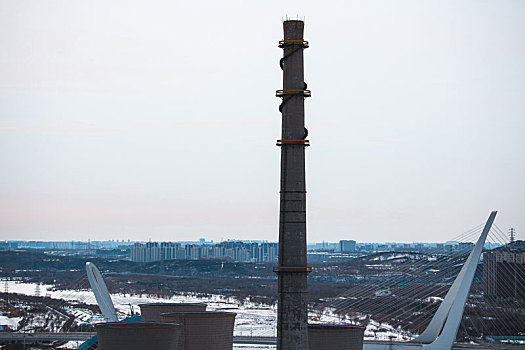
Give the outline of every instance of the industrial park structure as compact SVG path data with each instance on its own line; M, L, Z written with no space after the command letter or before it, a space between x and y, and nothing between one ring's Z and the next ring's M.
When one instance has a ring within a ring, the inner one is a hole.
M282 114L282 134L276 145L281 147L279 242L278 265L272 269L278 275L277 350L327 350L334 349L362 350L378 350L399 349L452 350L484 244L497 212L491 213L476 244L469 243L459 244L465 251L472 250L434 316L424 331L409 342L385 342L363 343L364 327L344 325L308 324L307 289L307 277L312 268L307 265L306 222L305 148L309 145L308 132L304 126L304 99L311 95L304 81L303 52L309 45L303 38L304 21L288 20L284 22L284 38L278 45L285 50L280 64L283 71L283 89L277 91L277 96L283 99L279 109ZM233 332L236 314L228 312L206 311L206 304L199 303L191 304L179 303L141 304L141 322L123 320L117 323L118 317L108 290L98 269L92 263L86 263L87 273L98 304L107 322L96 325L99 350L131 350L147 348L172 350L198 350L205 349L230 350L233 346ZM180 246L165 244L157 251L158 246L148 243L151 249L150 260L168 256L176 257ZM355 241L341 241L340 251L355 252ZM508 261L496 250L494 264ZM522 264L521 255L512 255L509 261ZM487 255L487 261L491 263L492 255ZM195 253L189 247L190 255Z

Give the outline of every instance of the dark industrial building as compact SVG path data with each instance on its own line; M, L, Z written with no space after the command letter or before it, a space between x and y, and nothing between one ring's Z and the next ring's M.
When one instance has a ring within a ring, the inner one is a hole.
M487 297L496 298L509 298L525 300L525 241L515 241L504 246L488 251L483 254L483 264L484 292Z
M222 350L231 350L233 347L233 333L236 314L228 312L211 312L204 311L200 312L170 312L162 314L162 321L180 325L181 331L178 350L203 350L207 349Z
M363 338L365 327L346 325L322 324L310 324L308 328L309 350L363 350Z
M154 322L113 322L97 324L96 326L98 341L98 350L132 350L155 349L178 349L179 338L181 334L181 328L178 324Z

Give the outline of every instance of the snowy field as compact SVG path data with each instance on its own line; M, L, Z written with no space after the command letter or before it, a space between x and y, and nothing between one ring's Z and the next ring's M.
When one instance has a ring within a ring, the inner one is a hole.
M248 302L242 304L233 298L226 298L220 295L214 295L205 298L189 295L182 295L169 298L162 298L147 296L112 294L112 300L119 314L123 318L131 314L131 308L135 313L140 311L138 304L160 302L184 302L189 303L202 302L207 304L210 311L227 311L236 313L234 336L257 336L276 337L277 312L276 307ZM71 301L79 301L88 304L96 304L95 298L91 290L54 290L53 286L49 285L0 280L1 286L5 286L6 281L9 292L35 296L36 295L45 296L57 299L63 299ZM411 339L410 335L400 335L400 331L393 329L389 324L380 324L371 320L365 332L365 339L382 340L406 340ZM341 317L333 314L328 309L322 314L310 314L310 323L347 323ZM84 309L75 309L70 311L75 314L79 320L90 323L95 323L104 321L101 316ZM275 349L275 346L261 345L235 345L235 350L264 349ZM4 316L0 321L4 324L17 322L20 320L8 319Z

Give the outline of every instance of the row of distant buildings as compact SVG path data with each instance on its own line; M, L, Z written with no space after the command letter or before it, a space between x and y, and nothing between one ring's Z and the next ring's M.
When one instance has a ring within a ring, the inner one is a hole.
M126 240L93 241L89 240L87 241L0 241L0 249L4 248L17 249L32 249L55 250L85 250L126 248L134 244L134 241Z
M201 244L187 244L183 246L181 243L169 242L149 242L145 244L135 243L132 247L130 253L130 257L133 262L149 262L178 259L181 260L195 260L213 258L230 259L234 261L247 262L276 262L278 255L278 243L255 242L227 241L211 245Z
M205 242L202 240L196 244L185 244L178 242L160 242L136 243L131 247L130 254L131 261L136 262L148 262L177 259L196 260L210 258L229 258L235 261L248 262L273 262L277 261L278 253L278 243L258 242L228 241L214 244ZM324 243L320 246L310 247L310 250L329 251L333 251L341 253L354 253L358 251L356 240L342 240L338 243Z
M398 243L394 242L376 243L359 243L354 240L341 240L338 242L326 242L310 243L307 245L308 251L315 252L366 253L388 251L417 251L427 253L452 253L473 248L473 243L458 242L436 243ZM99 250L116 249L124 249L128 250L136 243L145 243L127 240L115 240L101 241L89 240L87 241L0 241L0 250L5 249L28 249L62 251L70 251L73 255L75 251L84 252ZM174 243L182 246L191 245L214 245L213 241L206 241L203 237L198 241L181 241ZM497 244L486 243L485 248L490 249L497 248ZM245 244L250 244L254 242L265 243L265 241L239 241Z
M451 254L470 250L474 247L474 243L468 242L427 243L396 243L392 242L384 243L358 243L354 240L340 240L339 243L326 242L310 244L308 246L308 251L330 251L344 253L350 253L361 252L365 253L391 251L415 251L425 253L432 253ZM496 247L497 245L489 243L485 245L485 249L491 249Z
M235 261L248 262L266 262L277 261L278 243L260 242L228 241L217 243L201 241L195 243L173 242L163 242L135 243L130 249L130 259L135 262L147 262L178 259L194 260L210 258L230 258ZM432 253L452 253L460 251L470 251L473 247L474 243L436 244L431 245L415 244L394 244L386 245L360 244L353 240L342 240L338 243L321 243L309 246L309 251L330 252L350 257L355 253L359 255L379 251L416 251Z

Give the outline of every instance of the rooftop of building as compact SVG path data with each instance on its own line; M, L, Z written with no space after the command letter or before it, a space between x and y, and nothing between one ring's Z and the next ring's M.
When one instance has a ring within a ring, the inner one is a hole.
M521 240L517 240L513 242L512 242L500 247L490 250L490 252L500 252L521 253L525 253L525 241Z

